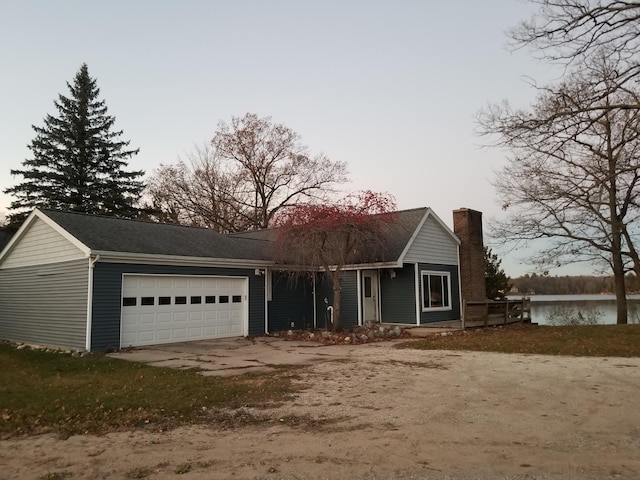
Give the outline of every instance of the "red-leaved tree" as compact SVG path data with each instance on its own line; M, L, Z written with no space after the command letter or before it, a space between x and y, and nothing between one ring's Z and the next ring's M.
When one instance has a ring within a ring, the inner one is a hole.
M287 265L293 272L321 267L332 282L333 292L333 329L340 329L340 294L341 288L340 275L345 266L363 263L372 263L384 261L384 252L387 238L386 231L394 219L395 201L391 195L365 191L348 195L343 199L331 204L315 205L304 204L292 206L282 211L276 220L276 224L278 233L273 250L275 260L282 265Z

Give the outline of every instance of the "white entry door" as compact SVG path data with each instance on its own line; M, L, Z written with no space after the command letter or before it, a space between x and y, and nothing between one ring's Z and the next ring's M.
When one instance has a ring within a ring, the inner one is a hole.
M363 303L363 321L379 321L378 314L378 271L363 271L362 275L363 285L362 283Z
M234 277L181 276L169 275L133 275L124 274L122 288L121 347L160 344L196 340L242 336L248 334L247 279Z

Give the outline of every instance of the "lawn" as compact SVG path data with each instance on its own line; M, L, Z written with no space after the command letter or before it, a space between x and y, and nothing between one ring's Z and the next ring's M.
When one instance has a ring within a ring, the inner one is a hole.
M7 343L0 344L0 437L52 431L63 434L98 433L144 426L161 429L183 424L215 422L219 424L232 421L234 416L226 412L225 408L235 408L242 405L257 405L284 400L292 391L291 379L296 372L292 369L282 369L275 374L261 375L245 375L228 378L200 376L196 371L153 367L95 354L79 357L68 354L28 349L19 350Z
M510 353L558 355L585 356L640 357L640 325L599 325L577 326L544 326L515 324L507 327L500 327L472 329L443 336L434 335L422 340L403 343L398 348L410 348L430 350L465 350Z

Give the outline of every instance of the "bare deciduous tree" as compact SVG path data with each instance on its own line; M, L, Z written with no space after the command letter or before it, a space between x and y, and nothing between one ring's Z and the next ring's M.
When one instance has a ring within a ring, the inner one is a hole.
M252 113L241 117L233 117L231 123L220 122L210 145L196 149L187 161L180 161L177 165L163 166L156 171L150 180L149 194L156 209L161 212L160 217L167 221L201 225L223 232L231 232L259 228L267 228L274 217L282 208L300 203L319 202L329 195L337 184L346 181L346 163L332 161L324 155L310 155L306 146L301 143L299 135L284 125L274 123L270 117L261 118Z
M147 192L153 209L159 221L205 227L224 233L245 230L253 226L253 222L244 215L235 205L236 188L240 185L234 181L234 173L224 170L211 145L206 144L195 147L193 152L189 154L186 160L180 160L176 165L163 165L157 169L149 180Z
M508 149L511 153L507 166L499 172L494 183L508 216L492 226L493 235L508 241L523 242L545 238L550 246L540 251L533 259L541 266L554 266L583 261L607 265L614 274L619 323L627 323L624 275L628 267L639 271L640 265L635 247L639 211L640 147L640 109L608 108L615 104L638 104L640 96L635 90L620 87L618 72L605 58L584 65L582 73L572 73L559 86L542 89L534 106L529 110L513 110L507 103L492 106L480 113L479 122L482 134L492 136L493 145Z
M569 67L580 67L583 62L604 51L617 64L618 82L621 85L636 77L640 72L640 2L616 0L528 0L531 4L539 6L537 12L528 20L522 22L508 33L516 48L529 47L538 52L543 59L561 63Z

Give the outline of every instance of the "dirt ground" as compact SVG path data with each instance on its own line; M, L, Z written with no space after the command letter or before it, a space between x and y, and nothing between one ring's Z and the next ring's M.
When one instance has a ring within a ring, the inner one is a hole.
M307 387L289 403L277 408L247 412L270 417L267 423L222 430L204 426L189 426L166 432L140 431L61 439L51 434L0 441L0 479L171 479L462 479L481 478L640 479L640 359L563 357L465 352L398 350L385 343L371 347L354 348L347 360L317 363L304 370L300 380Z

